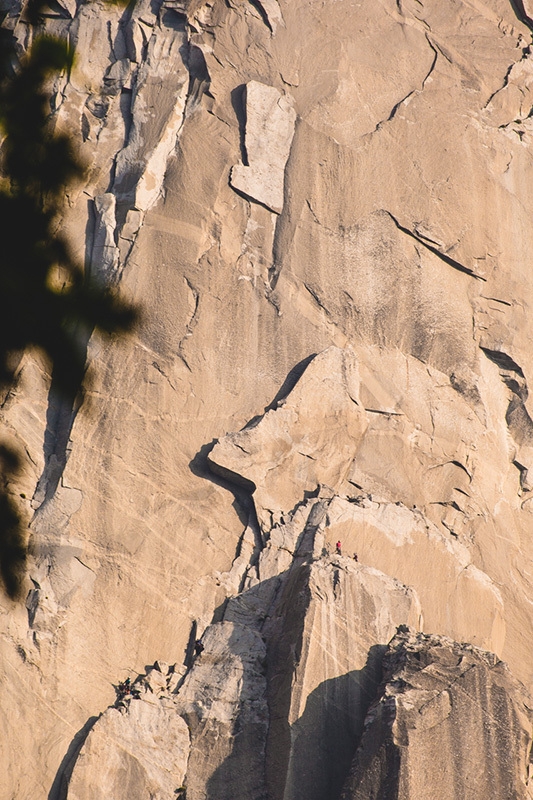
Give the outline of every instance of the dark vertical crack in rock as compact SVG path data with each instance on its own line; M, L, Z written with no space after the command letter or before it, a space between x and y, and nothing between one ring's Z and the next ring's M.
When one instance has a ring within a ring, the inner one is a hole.
M56 378L53 369L51 386L49 392L43 450L45 466L38 480L32 502L32 506L37 509L54 496L66 466L70 452L69 448L70 436L74 422L83 402L83 387L73 396L66 396L58 391ZM85 358L89 341L93 331L80 326L78 330L78 341Z
M189 74L189 85L185 110L185 115L191 113L199 104L204 94L209 94L211 80L203 52L197 45L192 44L189 38L183 54L184 59L184 63L188 70Z
M528 14L525 7L523 0L510 0L510 4L517 18L533 32L533 20Z
M68 461L70 433L82 401L82 394L72 397L59 396L55 380L52 374L52 385L49 393L44 448L45 465L37 484L33 500L34 507L38 508L54 496ZM210 78L204 56L200 48L190 42L190 37L187 32L187 40L180 50L184 65L189 74L189 84L184 113L191 113L201 100L203 94L209 90ZM88 99L87 104L92 115L105 120L109 107L109 97L120 91L120 109L125 121L125 134L124 147L128 146L132 124L132 91L117 89L116 82L105 78L102 93ZM110 181L109 192L117 197L116 216L116 226L113 232L115 242L117 246L129 212L135 208L133 202L121 202L117 191L113 167ZM160 24L185 33L187 26L187 17L172 9L159 8ZM128 7L122 16L120 23L120 32L126 42L128 38L128 28L132 23L132 8ZM190 336L195 323L198 309L198 294L189 282L189 287L195 298L194 312L187 326L186 337ZM80 346L85 354L92 331L79 331ZM90 207L88 246L94 238L95 215ZM125 263L119 263L113 275L107 276L115 283L119 282ZM88 270L100 272L100 265L87 253ZM185 336L178 348L180 357L190 370L182 351ZM126 254L126 259L134 245L135 234ZM115 58L114 44L110 39L110 48Z
M273 33L273 29L271 24L267 13L260 0L249 0L251 6L257 11L265 25L267 26L271 33Z

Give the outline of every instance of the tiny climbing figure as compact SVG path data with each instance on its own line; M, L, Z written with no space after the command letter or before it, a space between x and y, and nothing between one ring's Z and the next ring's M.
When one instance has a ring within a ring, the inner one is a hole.
M117 697L117 701L120 701L132 694L131 685L131 681L129 677L123 682L119 682L116 688Z
M358 557L357 553L354 553L353 556L353 560L356 562L358 562Z
M204 647L202 643L198 638L195 642L194 648L196 656L198 656L204 651Z
M342 555L341 548L341 543L342 542L338 541L336 543L335 549L336 547L336 554L341 555Z

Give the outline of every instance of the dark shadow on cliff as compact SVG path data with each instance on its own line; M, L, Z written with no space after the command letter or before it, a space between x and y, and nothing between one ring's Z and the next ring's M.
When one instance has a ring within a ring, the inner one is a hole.
M533 20L528 14L523 0L510 0L510 4L517 18L533 32Z
M201 668L204 662L211 666L210 675L205 678L215 687L224 686L222 698L215 694L211 699L208 692L213 691L210 683L200 693L207 700L198 705L189 705L184 717L191 733L191 749L187 770L187 793L210 800L267 800L265 772L265 753L268 728L267 697L267 667L261 625L270 606L275 600L280 584L280 575L260 583L226 602L224 623L233 623L223 655L214 659L209 646L209 638L203 637L204 651L193 659L192 669ZM221 703L228 709L237 704L236 714L209 713L210 702ZM239 668L228 666L237 658L242 663L242 673L238 676Z
M280 388L271 402L264 409L265 413L270 410L276 408L278 403L287 397L294 388L301 377L309 365L314 359L318 353L313 353L308 356L296 364L289 372Z
M240 710L230 730L215 721L205 720L195 729L194 719L187 718L193 741L188 770L188 784L195 780L195 774L204 775L213 763L213 753L223 740L227 740L227 754L221 763L214 769L205 785L194 787L194 791L204 793L207 800L266 800L270 795L267 773L269 741L275 727L276 753L288 729L287 719L290 701L290 687L294 666L301 654L305 612L309 599L309 572L314 536L319 519L310 509L309 518L295 545L294 559L289 570L262 581L227 601L223 610L223 620L240 626L229 639L229 650L236 656L243 657L243 647L239 631L254 631L253 639L257 642L263 640L267 642L266 662L263 657L247 651L244 656L246 666L242 674L240 694ZM272 709L282 714L277 726L272 724ZM286 625L285 602L291 604L292 612ZM271 705L271 695L280 692L279 703ZM287 771L284 756L289 752L281 746L283 769ZM210 657L208 651L199 658Z
M211 800L282 800L286 791L295 800L338 800L359 743L368 706L375 699L382 676L381 667L385 645L375 645L369 650L364 667L322 682L308 696L299 719L291 725L288 716L297 703L302 680L294 684L295 672L305 659L304 627L311 600L310 574L315 533L325 512L319 500L310 510L308 520L298 539L290 569L260 582L228 600L223 611L223 622L233 624L223 648L210 653L209 637L201 637L205 648L194 655L194 641L199 632L195 622L192 626L184 662L187 667L186 682L196 668L200 702L186 703L183 715L191 734L191 749L188 766L187 784L191 794ZM75 737L59 769L48 800L66 800L68 784L83 742L97 718L93 717ZM211 713L211 703L220 703L223 712Z
M246 116L246 84L241 84L232 90L230 95L231 103L237 119L239 127L240 146L241 158L243 165L249 166L245 142Z
M361 738L365 716L370 705L375 699L381 676L381 662L386 646L377 644L370 650L364 667L321 683L308 697L303 715L291 727L285 715L289 709L294 659L282 662L273 659L272 647L268 652L268 689L270 718L267 744L265 740L265 726L247 724L241 715L236 721L232 733L231 751L223 762L213 773L207 783L206 800L278 800L282 800L286 791L293 800L338 800ZM276 689L282 693L279 706L273 700L273 678L276 673L281 679ZM252 788L250 772L253 765L255 787ZM267 774L263 774L265 762L266 755Z
M70 436L75 419L82 402L82 392L67 396L57 391L53 373L52 376L52 384L48 394L48 401L46 415L46 426L43 445L44 467L37 483L33 499L33 505L39 507L54 496L66 466L68 458ZM83 345L86 353L90 333Z
M291 784L290 795L301 800L334 800L339 797L361 739L364 721L369 707L376 697L382 674L381 665L386 645L376 645L369 649L365 667L323 682L308 696L304 712L292 727L292 754L288 779Z
M2 396L15 386L18 378L16 370L23 352L39 351L52 373L53 389L49 409L45 447L49 478L42 477L45 496L56 485L67 456L68 433L85 371L86 339L93 328L107 334L130 330L137 316L137 311L117 294L116 287L90 280L58 222L64 217L67 187L85 181L87 173L67 133L52 124L49 89L60 74L69 74L75 54L69 43L58 37L43 34L40 28L44 2L33 0L25 5L22 18L31 47L22 56L15 34L6 28L0 30L0 120L2 131L2 182L0 186L0 216L3 225L2 252L0 266L0 392ZM0 464L0 566L1 588L12 599L22 599L26 545L24 530L26 523L9 493L13 470L4 471ZM56 395L62 395L67 406L57 406ZM6 440L3 451L12 446ZM21 452L22 463L27 456Z
M302 658L304 623L310 599L309 574L311 564L303 562L298 570L292 569L276 608L276 616L270 624L269 669L269 683L268 688L270 723L267 750L268 800L282 800L286 793L295 800L335 800L340 793L362 734L364 720L369 706L375 698L382 674L381 667L386 645L375 645L369 650L364 667L322 682L307 698L303 714L291 726L289 719L291 708L298 700L295 694L294 677Z
M189 463L189 468L194 475L205 479L229 491L234 497L233 505L240 520L245 526L249 524L251 518L256 520L255 506L252 495L256 488L254 483L242 476L225 469L209 459L210 454L219 440L215 439L203 446ZM278 404L292 391L310 363L316 356L315 352L299 362L290 370L277 393L270 403L265 406L263 413L254 417L244 426L243 430L253 428L261 420L265 413L276 408Z
M213 472L208 461L208 457L218 440L214 439L210 443L203 445L195 456L189 463L189 467L192 473L198 477L204 478L212 483L225 489L233 495L234 499L233 506L241 522L244 526L248 525L249 519L253 508L255 514L255 507L252 500L250 491L223 477Z
M265 406L262 414L259 414L250 419L241 430L248 430L257 426L267 412L276 409L281 402L287 397L294 388L310 363L313 361L317 354L313 353L299 362L290 370L278 391L270 403Z
M229 601L224 614L225 620L252 626L261 631L267 643L266 698L268 709L268 730L263 741L241 729L237 720L231 752L212 774L207 786L207 800L244 800L266 796L271 800L282 800L286 793L296 800L333 800L339 797L360 740L368 708L375 699L382 676L382 659L387 645L374 645L368 652L365 665L361 668L323 682L308 695L303 713L294 724L289 723L291 710L298 701L298 687L294 684L295 673L305 656L304 627L311 601L310 577L314 537L325 510L318 502L311 509L306 525L297 542L293 563L288 571L258 584ZM265 796L256 788L256 794L244 793L239 783L239 766L253 751L260 750L265 772ZM228 786L233 788L230 794L225 793Z
M92 716L85 724L74 737L60 765L49 793L47 800L66 800L68 791L68 785L77 759L83 745L91 729L99 718L98 716Z

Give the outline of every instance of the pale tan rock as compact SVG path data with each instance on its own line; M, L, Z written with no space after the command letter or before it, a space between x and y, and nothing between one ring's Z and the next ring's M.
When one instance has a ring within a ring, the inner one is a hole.
M174 709L167 710L159 703L148 703L141 699L131 700L125 708L109 708L97 721L89 733L77 759L68 788L67 800L81 800L102 796L127 800L148 796L156 800L163 800L174 795L176 789L183 785L189 754L189 732L186 724Z
M284 174L294 131L296 116L291 97L282 95L275 87L265 85L256 81L250 81L246 87L246 122L245 145L248 164L236 164L231 171L230 183L233 187L251 198L260 202L268 208L278 213L282 210L284 201Z
M341 540L343 551L351 556L356 551L361 562L369 564L413 587L419 596L423 612L424 631L441 631L445 636L455 632L458 638L499 653L503 651L506 631L504 601L499 588L488 576L473 564L468 549L454 537L447 535L425 519L420 512L410 510L400 505L363 500L357 504L336 497L328 507L328 525L324 534L332 551L336 541Z
M87 184L69 189L63 224L82 263L92 250L92 198L115 194L121 286L144 307L143 324L133 336L118 343L91 339L84 409L67 429L57 425L57 407L40 380L41 367L25 363L23 382L2 408L2 421L30 457L13 495L24 493L32 523L32 627L26 609L1 602L1 797L54 797L57 773L78 731L113 700L113 684L126 668L140 672L156 658L181 664L195 622L200 633L242 587L227 610L248 624L275 595L298 550L298 536L328 542L325 524L310 518L310 504L290 518L288 512L327 479L293 453L304 474L274 468L275 485L266 479L273 461L251 468L266 478L255 493L276 510L263 518L264 550L236 563L250 508L240 489L207 476L204 457L211 444L265 412L295 366L333 346L356 352L362 427L346 478L353 484L331 487L345 499L373 496L359 527L336 522L345 550L352 539L363 562L418 589L425 626L444 624L450 637L479 636L509 662L511 671L532 687L532 550L529 462L533 227L529 54L530 30L507 0L361 3L279 1L280 23L275 4L240 0L155 5L144 0L131 9L93 2L45 18L45 30L67 36L79 54L73 69L54 84L55 122L71 132L89 169ZM242 158L242 87L254 83L291 96L296 119L290 149L276 158L279 208L280 164L284 171L279 214L260 204L272 181L255 182L250 202L230 186L230 171ZM13 4L4 21L23 50L33 37ZM397 502L409 510L399 534L382 520ZM306 426L318 447L324 416L316 407ZM469 552L464 562L453 541ZM465 619L455 612L464 597ZM279 441L264 444L277 454ZM210 780L202 767L197 780Z
M347 558L323 559L293 571L286 584L272 619L266 627L269 644L269 696L270 722L267 755L267 774L270 796L298 800L338 796L363 729L366 710L380 680L383 647L402 621L418 626L420 619L420 606L415 593L398 582L371 568L359 565Z
M145 211L156 202L160 194L169 156L175 147L176 137L182 124L188 88L189 75L184 66L180 50L186 43L185 33L168 28L157 36L152 35L147 46L147 56L137 71L132 104L132 124L126 146L117 154L114 188L120 200L129 202L139 210Z
M274 34L276 33L276 29L279 24L284 25L282 12L278 2L278 0L259 0L259 4L267 16L268 22Z
M305 496L305 492L315 490L320 482L339 488L345 479L367 424L365 413L358 400L358 374L356 356L351 352L331 348L313 360L298 383L277 409L268 411L260 421L236 434L228 435L215 446L208 457L215 470L224 475L239 475L254 491L254 498L259 520L265 531L270 528L272 515L288 512Z
M116 199L114 194L108 193L94 199L95 213L96 217L91 259L91 268L94 274L106 281L114 282L119 258L119 252L115 240L116 216Z
M204 650L197 658L194 667L186 678L177 698L177 707L187 722L191 732L191 749L187 771L187 797L196 800L209 796L225 800L250 797L266 798L264 771L264 750L268 726L265 665L266 648L262 637L252 628L229 622L223 622L209 627L202 638Z
M452 423L453 411L465 402L452 390L432 412L427 434L431 447L426 447L421 424L409 426L407 419L417 408L415 404L428 375L414 364L408 374L412 389L401 385L407 364L403 358L396 365L388 358L387 369L376 352L374 363L357 364L353 354L331 348L312 361L282 405L251 426L220 441L208 456L216 469L231 477L232 472L257 487L253 494L263 531L268 529L269 513L275 521L322 481L341 491L352 489L352 500L339 498L332 487L322 530L324 542L332 553L336 541L341 540L344 554L358 553L361 560L415 588L421 600L426 629L452 635L500 653L504 650L506 628L503 597L497 585L473 562L464 537L464 520L479 511L467 501L476 494L471 487L480 481L478 456L465 451L464 443L482 427L477 416L467 412L462 439L460 426ZM289 567L303 526L296 516L288 524L281 522L270 529L269 545L259 558L258 575L263 581ZM413 505L410 509L397 499L395 503L357 493L357 485L385 492ZM441 510L438 527L423 514L437 504ZM387 478L374 481L370 478L376 473ZM366 416L361 404L364 399L368 405ZM435 458L442 447L442 460ZM401 463L405 471L394 468Z

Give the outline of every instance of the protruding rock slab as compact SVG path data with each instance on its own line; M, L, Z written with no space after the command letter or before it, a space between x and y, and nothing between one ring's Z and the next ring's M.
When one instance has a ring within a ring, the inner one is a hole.
M265 529L270 529L272 518L270 512L277 514L290 511L305 495L305 491L314 491L318 484L326 484L336 490L345 479L367 425L366 414L358 400L359 379L357 362L353 351L330 347L311 362L290 394L276 409L268 411L256 425L226 436L217 443L208 457L214 470L234 479L240 475L251 489L257 487L254 496L259 520Z
M178 28L163 28L157 37L152 37L148 45L146 58L138 72L132 102L132 121L126 146L117 154L114 189L118 200L127 203L144 212L153 205L160 196L168 160L176 144L176 138L183 122L189 82L189 74L183 62L183 53L187 41L186 34Z
M402 627L392 641L383 662L385 678L380 699L371 709L367 717L364 736L341 800L368 800L371 796L384 800L475 800L491 797L501 800L520 800L529 796L526 787L526 761L531 744L532 709L524 689L512 677L506 665L491 653L435 635L417 634Z
M246 87L246 124L245 143L248 165L238 164L232 168L230 182L232 187L263 204L273 211L280 213L283 207L284 189L284 173L294 132L296 113L289 98L280 94L276 88L251 80Z
M351 503L347 498L334 497L328 507L325 537L330 549L338 539L342 541L343 551L351 554L356 551L363 562L399 579L403 583L415 589L422 604L425 630L436 631L502 654L506 633L503 598L499 588L488 575L474 564L469 550L462 542L431 523L416 509L409 509L400 504L376 502L364 496Z
M106 193L94 199L95 221L95 226L91 258L91 267L94 274L112 283L116 277L115 273L118 265L119 252L114 239L116 223L116 197L111 193Z
M283 16L278 2L275 0L259 0L258 5L262 8L272 32L275 33L278 25L284 26Z

